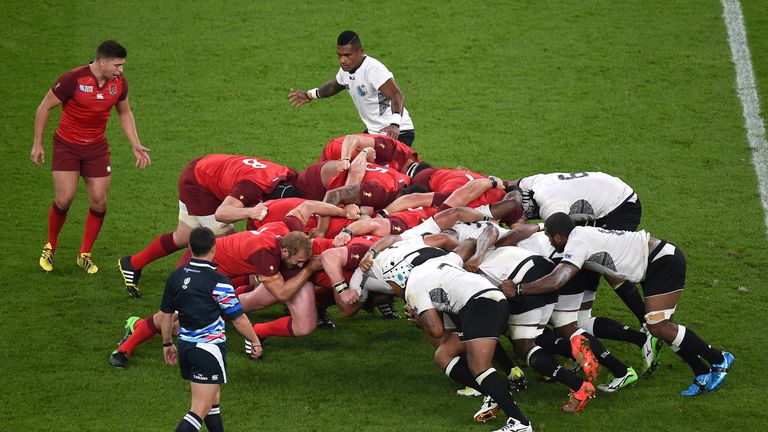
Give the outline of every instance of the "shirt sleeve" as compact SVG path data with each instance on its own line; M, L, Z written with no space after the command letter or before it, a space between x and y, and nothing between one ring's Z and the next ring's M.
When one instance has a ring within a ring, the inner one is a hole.
M378 89L388 80L393 78L393 74L381 63L377 63L369 69L369 74L368 78L372 85L377 89Z
M51 88L51 90L55 96L63 102L65 102L69 99L74 96L77 86L77 79L74 72L67 72L58 78Z
M278 274L280 264L279 251L277 256L276 256L268 250L264 249L258 249L250 255L247 261L252 265L255 271L254 273L259 276L268 277L272 277Z
M417 288L415 289L411 288L411 289L406 290L406 303L410 305L418 315L430 309L434 309L434 305L432 303L428 293L426 290Z
M286 215L283 221L290 231L296 231L303 232L304 228L304 224L302 222L298 217L291 215Z
M336 75L336 80L339 85L346 86L346 85L343 78L343 71L340 67Z
M224 314L231 320L238 317L244 313L236 295L235 294L233 286L226 282L218 282L214 288L212 294L223 314Z
M244 207L251 207L259 203L262 199L262 191L258 185L248 180L243 180L234 185L229 195L230 196L241 201Z
M126 99L128 96L128 82L127 80L124 76L122 79L122 91L118 99L118 101L122 101Z
M161 302L160 311L164 313L173 313L176 309L173 304L173 290L175 283L175 278L173 272L167 279L165 288Z
M588 245L582 240L578 238L573 238L568 241L563 252L563 257L561 262L566 262L572 264L581 269L584 263L590 255L590 251Z

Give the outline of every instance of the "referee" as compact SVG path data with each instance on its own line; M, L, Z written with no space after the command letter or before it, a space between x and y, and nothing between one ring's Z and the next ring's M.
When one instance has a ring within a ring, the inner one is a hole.
M224 430L220 412L220 384L226 383L226 341L224 316L231 320L237 330L256 348L250 355L255 359L261 355L261 344L241 306L228 279L216 271L216 265L211 262L215 252L215 236L209 228L199 227L191 231L189 245L192 256L191 262L173 272L168 278L160 308L160 319L165 362L173 366L177 359L177 350L172 341L173 319L174 311L178 311L179 329L179 346L178 355L182 378L191 381L192 402L190 411L185 415L176 428L177 432L198 431L204 421L208 431L219 432Z

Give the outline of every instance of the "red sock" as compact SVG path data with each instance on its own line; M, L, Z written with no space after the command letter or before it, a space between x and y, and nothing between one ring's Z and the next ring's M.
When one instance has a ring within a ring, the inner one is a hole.
M288 316L264 323L257 323L252 326L254 330L260 338L272 336L293 337L294 333L292 327L292 317Z
M118 350L125 352L127 356L131 355L133 350L140 344L152 338L154 335L159 333L159 331L154 324L153 315L147 317L139 320L134 325L134 332L125 342L118 347Z
M177 269L191 262L191 252L188 247L183 254L182 254L177 263L176 267Z
M145 249L131 257L131 266L138 271L148 264L153 261L171 254L180 249L173 240L173 233L166 233L155 238Z
M316 287L315 289L316 303L317 309L321 311L326 309L330 306L335 305L335 300L333 294L333 288L320 287Z
M254 286L248 285L241 285L235 289L235 293L238 297L243 294L254 290L255 288Z
M58 247L58 242L57 244L59 234L66 220L68 209L61 209L53 202L49 211L48 222L48 241L54 250Z
M92 209L89 209L85 224L85 228L80 253L89 253L101 229L106 211L104 212L99 212Z

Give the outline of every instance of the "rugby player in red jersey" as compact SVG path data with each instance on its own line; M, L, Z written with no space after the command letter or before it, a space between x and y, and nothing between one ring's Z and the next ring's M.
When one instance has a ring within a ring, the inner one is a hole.
M142 269L149 263L186 247L191 230L199 226L209 227L217 236L229 234L234 231L233 222L245 219L257 219L265 215L264 205L257 205L263 200L297 195L298 191L290 184L296 178L296 172L290 168L262 159L249 156L241 156L222 154L213 154L191 161L182 172L178 180L179 200L178 224L175 231L159 235L143 250L131 256L122 256L118 263L126 290L133 297L141 297L138 286Z
M351 162L358 155L360 151L366 148L371 148L375 150L375 163L404 173L406 169L415 162L420 162L419 155L409 146L389 136L365 134L357 134L338 137L328 142L321 155L320 161L337 160L337 171L341 172L350 168Z
M58 78L36 110L33 145L30 154L31 161L38 166L44 163L46 154L43 145L43 134L53 108L62 105L62 115L53 138L52 174L55 192L55 197L50 209L48 219L48 237L39 260L40 267L48 273L54 269L54 255L58 245L58 236L65 222L68 210L76 195L78 184L78 177L82 176L86 186L89 202L89 212L86 218L84 234L76 263L88 274L95 274L99 269L92 261L91 250L102 226L107 207L107 196L111 180L111 171L108 142L105 136L106 125L114 106L118 113L120 124L132 147L137 167L144 168L150 164L149 149L142 145L137 134L135 122L128 100L128 84L122 73L128 51L116 41L108 40L98 46L95 59L90 63L67 72Z

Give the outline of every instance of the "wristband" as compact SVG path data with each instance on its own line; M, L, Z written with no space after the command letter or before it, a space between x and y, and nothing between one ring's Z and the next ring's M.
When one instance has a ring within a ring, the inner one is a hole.
M538 223L539 232L540 231L544 231L545 229L545 224L542 222Z
M370 247L369 251L367 251L371 253L373 258L375 259L378 254L379 253L375 250L371 248Z
M163 345L163 347L168 347L173 346L173 342L164 342Z
M494 189L496 188L498 184L497 180L493 177L489 177L488 179L490 180L491 184L491 188Z
M333 285L333 287L336 291L336 292L340 294L348 290L349 288L346 282L344 280Z
M517 283L516 290L516 295L519 296L523 295L522 290L522 282L518 284Z
M378 214L383 217L387 217L388 216L388 212L384 209L383 209L379 211Z
M399 127L401 123L402 119L402 117L400 113L393 113L390 120L390 124L393 124L398 126Z
M353 234L352 230L347 227L344 227L341 231L342 233L346 233L350 235L351 236L353 236Z
M317 99L321 98L320 97L318 88L314 88L306 92L307 95L310 100Z

